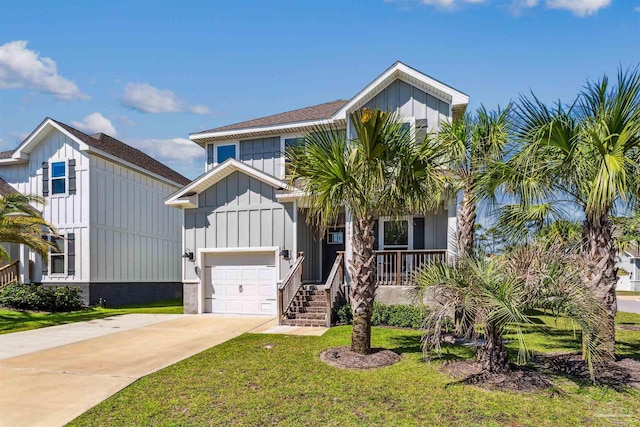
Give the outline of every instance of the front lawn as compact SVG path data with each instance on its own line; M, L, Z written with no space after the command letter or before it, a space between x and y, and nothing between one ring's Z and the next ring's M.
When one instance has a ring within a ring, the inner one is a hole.
M392 349L403 354L403 359L395 365L370 371L339 370L321 362L317 356L323 349L349 344L350 327L333 327L323 337L297 337L277 335L247 334L210 349L140 380L103 402L72 422L72 426L98 425L103 426L135 425L140 426L267 425L300 426L404 425L517 426L640 425L640 391L635 389L620 392L554 376L556 389L533 393L491 391L468 385L461 385L438 371L439 362L422 362L419 331L373 328L373 345ZM530 326L531 350L545 352L580 349L569 322L556 321L549 316L538 316L539 323ZM618 330L618 353L640 359L640 332ZM471 349L447 348L445 359L472 358ZM620 324L640 324L640 316L625 313L618 318ZM542 330L553 333L542 340Z
M89 308L78 311L63 313L50 313L12 310L0 308L0 334L9 333L75 322L99 319L116 315L140 313L179 314L183 313L183 308L181 300L168 301L136 306L129 306L117 308Z

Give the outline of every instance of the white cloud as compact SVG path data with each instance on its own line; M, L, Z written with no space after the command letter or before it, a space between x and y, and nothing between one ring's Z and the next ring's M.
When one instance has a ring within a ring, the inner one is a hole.
M40 57L38 52L27 49L27 41L12 41L0 46L0 89L25 88L37 89L45 93L50 94L59 99L88 99L89 97L78 89L75 83L63 77L58 74L56 62L50 58Z
M98 112L95 112L85 117L82 121L73 121L72 124L76 127L91 134L101 132L109 135L115 137L117 134L117 132L111 121Z
M166 162L190 163L196 160L201 159L204 155L204 150L191 140L184 138L173 138L169 139L145 139L131 140L130 144L155 158Z
M420 0L421 3L427 5L433 5L437 7L444 8L453 8L458 5L462 3L467 3L478 4L486 2L488 0Z
M561 9L569 11L580 17L594 14L599 10L610 5L612 0L546 0L546 6L551 9Z
M635 13L636 12L640 12L640 6L638 6L634 8Z
M196 114L209 114L209 109L203 105L187 106L172 90L162 90L147 83L127 83L121 101L123 105L145 113L168 113L189 111Z

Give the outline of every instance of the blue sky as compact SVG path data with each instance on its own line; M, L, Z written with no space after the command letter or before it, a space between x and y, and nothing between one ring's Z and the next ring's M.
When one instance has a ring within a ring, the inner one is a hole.
M187 140L189 133L270 114L352 96L398 59L470 95L470 109L483 103L492 109L531 89L544 100L571 99L588 79L615 73L618 66L628 67L640 62L640 0L473 0L247 1L155 2L17 1L3 0L0 18L0 149L12 149L48 115L89 132L104 131L146 151L192 179L203 171L203 151Z

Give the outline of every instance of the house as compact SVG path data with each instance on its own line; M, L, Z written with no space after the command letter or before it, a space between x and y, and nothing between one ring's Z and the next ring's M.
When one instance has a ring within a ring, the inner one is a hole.
M25 283L41 283L45 285L72 285L82 288L85 304L97 304L101 299L111 306L177 298L181 296L181 213L164 205L164 198L191 181L144 153L105 134L88 135L56 120L47 118L14 150L0 153L0 192L17 191L26 195L38 195L44 199L44 204L33 205L61 236L55 242L60 252L51 252L47 263L43 263L39 256L21 245L11 244L8 249L13 261L18 261L20 280Z
M339 100L190 134L191 140L207 150L205 173L166 199L167 205L180 208L184 217L183 248L190 258L183 262L183 285L185 313L215 312L278 315L284 323L295 323L296 316L292 311L296 304L317 308L297 317L298 324L324 324L330 321L330 309L343 282L350 282L343 263L349 261L351 250L351 220L348 212L343 212L339 223L321 235L315 227L307 223L306 211L300 200L300 191L290 186L285 177L286 160L282 151L317 126L331 124L345 129L349 138L353 131L347 119L351 113L364 107L398 111L400 118L413 129L437 130L439 123L463 115L468 102L467 95L398 61L349 100ZM377 222L377 300L389 303L406 301L407 281L413 269L434 258L443 258L455 255L456 201L452 200L437 211L403 218L379 218Z
M616 267L619 269L618 274L619 278L616 287L616 291L640 291L640 246L637 244L632 244L616 256Z

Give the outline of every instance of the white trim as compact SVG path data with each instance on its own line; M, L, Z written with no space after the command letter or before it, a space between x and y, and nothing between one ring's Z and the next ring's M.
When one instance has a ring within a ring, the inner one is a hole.
M69 165L67 159L62 159L54 160L58 157L54 157L49 160L49 169L48 167L49 175L48 179L49 181L49 194L48 198L63 198L69 195L68 183L69 185ZM53 177L53 163L63 163L65 168L64 175L61 177ZM65 184L64 187L65 191L61 193L53 193L53 179L58 180L64 180Z
M274 252L276 275L276 287L280 277L280 261L279 257L280 247L274 246L267 247L248 247L226 248L197 248L195 260L200 272L200 276L196 283L198 283L198 314L201 314L205 312L205 283L206 273L205 256L208 254L222 254L263 253Z
M215 142L209 143L206 145L213 145L213 162L210 168L214 167L221 163L218 160L218 155L217 151L220 146L226 146L235 145L235 156L232 158L239 161L240 141L217 141Z
M251 176L276 188L281 189L291 190L290 186L285 182L279 179L247 165L235 159L229 159L224 162L216 166L189 184L165 198L165 205L180 207L186 205L178 200L186 193L194 191L199 194L200 193L234 172L239 171L247 175Z
M387 248L385 247L384 238L384 222L393 222L406 221L408 225L408 239L407 250L414 250L414 245L413 230L414 226L413 222L414 216L408 216L392 217L387 216L383 217L378 217L378 244L379 250L396 250L405 245L393 245Z
M196 142L197 140L210 138L214 137L218 138L226 136L232 136L246 134L250 134L256 132L270 132L278 130L282 130L293 129L303 127L312 127L320 125L320 126L333 123L333 119L324 119L322 120L317 120L301 122L295 122L276 125L256 127L247 128L222 131L210 132L202 134L190 134L189 137L192 141Z
M292 217L293 224L293 253L292 257L291 257L294 262L297 260L297 242L298 212L297 201L293 200L293 219Z
M467 95L428 76L398 61L394 64L368 85L332 116L334 120L345 119L348 111L352 109L357 105L367 96L374 92L378 92L384 88L386 80L394 80L398 79L404 80L403 75L412 78L434 89L433 95L437 97L438 91L447 95L452 99L448 100L443 100L453 105L463 104L467 104L469 99ZM380 90L379 86L383 86ZM408 83L413 85L410 81Z

